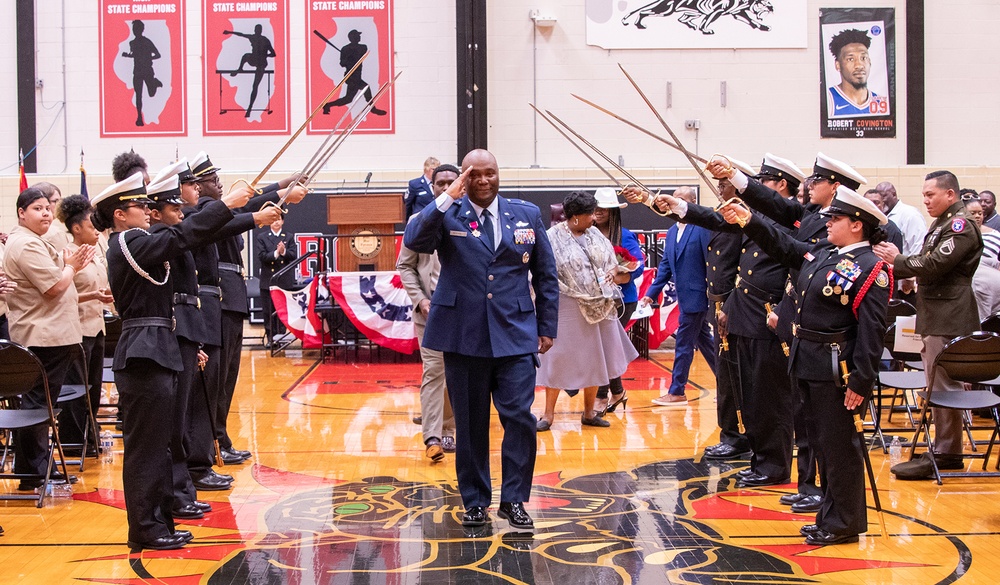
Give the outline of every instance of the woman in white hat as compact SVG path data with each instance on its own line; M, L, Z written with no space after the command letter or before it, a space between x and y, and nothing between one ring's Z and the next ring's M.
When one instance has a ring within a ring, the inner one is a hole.
M627 207L628 203L620 202L616 191L612 188L598 188L595 192L597 207L594 215L596 228L609 240L616 251L620 248L635 260L626 262L614 275L613 282L621 288L622 297L617 305L619 321L623 328L627 326L638 304L638 295L636 281L642 276L644 269L644 257L641 246L635 234L622 226L621 209ZM603 416L606 412L613 412L620 404L624 410L627 400L627 396L620 377L615 377L607 385L599 386L595 408L599 416Z

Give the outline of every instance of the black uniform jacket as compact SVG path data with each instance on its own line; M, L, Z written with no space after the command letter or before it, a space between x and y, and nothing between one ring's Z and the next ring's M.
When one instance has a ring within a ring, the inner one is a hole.
M876 376L886 329L886 311L892 283L891 267L880 261L868 245L842 253L825 239L812 246L796 240L754 215L745 228L745 233L759 243L774 259L799 272L796 289L799 300L794 325L813 332L831 334L845 331L847 339L839 343L839 355L833 355L834 349L831 344L796 338L792 344L789 371L799 379L842 383L841 375L832 358L846 361L849 373L848 388L865 398L869 395Z
M123 235L128 249L137 264L155 280L162 281L166 275L165 264L186 250L200 245L233 218L232 214L222 201L206 206L200 214L175 226L166 227L153 233L136 230L112 233L107 254L110 286L125 326L131 318L173 318L173 290L169 283L159 287L138 274L127 261L123 253L121 242ZM117 346L112 368L117 371L125 368L129 359L142 358L153 360L165 368L182 372L183 365L174 331L166 327L136 327L124 329Z

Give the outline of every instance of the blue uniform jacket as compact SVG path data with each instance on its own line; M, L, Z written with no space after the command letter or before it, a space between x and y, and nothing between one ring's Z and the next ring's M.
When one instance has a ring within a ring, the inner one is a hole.
M478 357L502 357L537 353L539 336L555 338L557 333L559 288L554 257L538 207L531 203L498 197L501 239L496 251L491 250L483 237L476 237L470 224L479 220L467 197L463 197L442 213L433 202L407 224L403 245L419 253L438 252L441 263L440 278L432 298L423 344L430 349ZM535 293L534 304L531 297L532 287Z
M666 234L662 259L658 267L657 276L647 292L647 296L657 301L664 287L670 280L674 280L681 311L688 313L696 313L708 310L706 271L706 251L713 232L695 225L687 225L679 243L676 240L677 227L675 223Z
M435 198L433 192L430 182L424 175L409 181L407 193L405 200L406 219L412 215L420 212L423 208L432 203Z

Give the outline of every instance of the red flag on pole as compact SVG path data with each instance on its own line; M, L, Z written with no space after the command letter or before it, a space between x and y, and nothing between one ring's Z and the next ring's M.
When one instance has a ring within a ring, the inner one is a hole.
M86 172L84 166L84 152L81 147L80 160L80 169L81 177L80 194L89 200L89 196L86 179Z
M24 168L24 160L23 151L19 151L19 192L26 190L28 186Z

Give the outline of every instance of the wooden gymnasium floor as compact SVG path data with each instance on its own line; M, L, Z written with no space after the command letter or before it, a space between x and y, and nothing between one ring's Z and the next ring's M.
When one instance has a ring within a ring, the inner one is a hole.
M452 456L436 466L424 459L419 429L410 419L418 410L419 364L319 364L313 352L272 359L260 350L244 352L242 376L229 425L238 447L253 450L254 460L225 470L237 477L232 492L203 492L216 509L203 520L179 523L196 535L193 543L181 551L128 553L121 486L120 443L114 464L91 464L75 487L73 498L50 499L42 510L25 501L0 504L0 583L319 584L505 583L612 584L701 583L705 584L932 583L990 584L1000 582L1000 480L956 479L944 483L895 481L880 450L872 451L888 536L880 537L876 513L869 508L870 533L858 543L817 549L806 545L797 530L812 519L778 504L779 495L794 491L794 484L755 490L736 490L734 473L747 464L709 464L699 461L702 448L717 441L713 380L703 360L695 361L688 408L654 407L649 401L668 389L673 354L663 351L631 365L624 382L630 397L627 411L609 414L610 429L580 428L581 398L561 397L552 431L540 434L531 510L536 522L535 534L515 532L499 518L480 532L465 531L456 520L461 511ZM500 426L495 416L492 423L494 485L498 486Z

